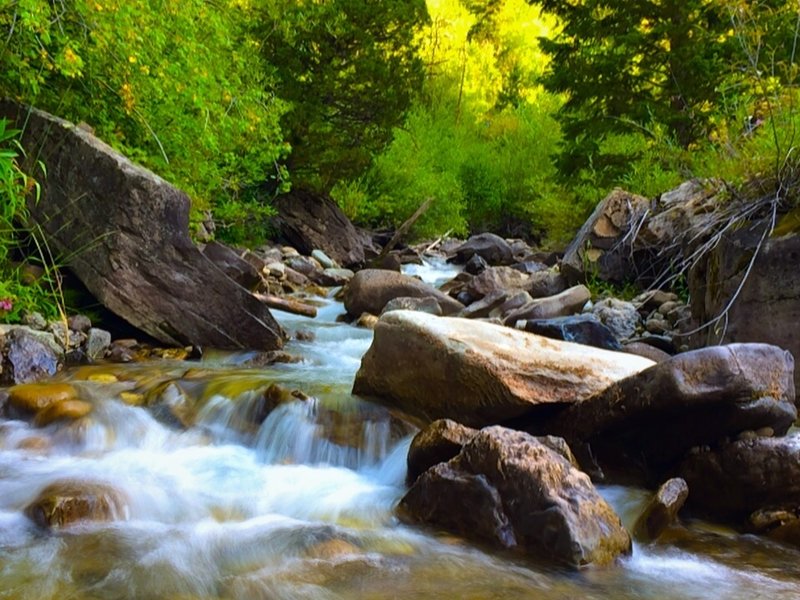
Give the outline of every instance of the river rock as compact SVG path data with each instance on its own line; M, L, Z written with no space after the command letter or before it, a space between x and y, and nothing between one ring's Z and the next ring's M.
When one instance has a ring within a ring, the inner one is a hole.
M87 316L78 314L79 315L71 315L68 319L68 327L73 331L83 333L87 333L92 326L91 320Z
M689 488L685 480L678 478L672 478L662 484L654 496L650 500L635 524L633 531L635 538L640 541L656 541L665 529L674 523L689 494Z
M657 471L672 464L694 446L712 444L743 431L769 427L778 435L784 434L796 419L795 392L793 380L794 361L790 353L776 347L763 344L735 344L727 346L717 346L680 354L645 370L617 382L590 398L566 408L544 427L544 431L565 437L571 444L585 443L590 445L596 456L611 462L625 461L628 467L643 463Z
M53 336L44 332L33 333L26 328L21 327L10 329L4 338L4 347L3 352L5 356L2 375L3 380L8 383L29 383L53 376L61 367L63 352L55 352L51 346L41 339L42 336L48 336L54 340Z
M344 214L335 202L328 197L302 188L295 188L290 192L277 197L273 203L278 212L275 222L282 238L302 254L311 255L314 250L319 250L342 266L357 268L363 266L365 259L365 248L374 248L370 236L357 229Z
M678 468L678 473L688 484L691 491L689 506L715 517L742 520L758 510L766 508L775 509L779 508L793 510L800 507L800 440L795 436L783 438L760 437L728 443L714 449L696 451L689 455Z
M440 419L433 422L415 435L409 448L407 459L407 483L413 483L423 473L436 464L449 461L460 453L464 445L477 434L478 430L467 427L449 419Z
M549 271L549 266L541 262L527 260L525 261L516 263L510 266L514 269L526 274L531 274L545 271Z
M478 275L485 271L488 267L487 263L481 256L477 254L473 254L473 256L466 262L464 267L464 271L472 275Z
M465 318L488 318L492 311L504 304L508 295L506 291L502 290L497 290L488 294L481 299L471 303L462 310L458 316Z
M454 255L452 261L464 264L475 255L477 255L486 261L488 265L509 265L515 262L511 246L503 238L491 233L482 233L471 237L465 242L454 250Z
M530 281L526 289L533 298L543 298L556 295L566 290L568 286L566 278L560 273L555 271L549 270L541 270L530 275Z
M345 308L349 314L356 316L366 312L379 315L390 300L401 297L414 297L419 298L432 297L438 302L443 314L453 314L464 308L462 304L433 287L409 276L391 271L375 269L366 269L358 272L344 289L343 294Z
M381 314L395 310L407 310L423 312L438 316L442 315L442 310L436 298L432 297L398 297L387 302Z
M504 548L515 549L573 567L608 564L621 555L630 553L631 541L619 518L593 487L588 476L574 468L567 460L527 434L500 427L490 427L482 430L469 440L457 456L446 463L439 463L421 475L401 501L399 509L404 518L444 528L469 538Z
M608 298L597 301L592 308L592 313L605 325L610 329L612 333L617 339L622 340L630 338L635 334L640 322L640 316L636 307L633 303L624 301L614 298Z
M25 515L42 528L57 529L77 523L89 521L110 521L128 518L128 502L124 495L118 490L106 484L72 480L61 480L53 483L46 487L25 509Z
M7 117L23 131L21 142L26 157L21 166L25 172L40 173L41 194L31 195L29 209L32 225L39 226L53 255L65 257L65 264L103 305L122 318L163 343L176 346L192 345L230 349L277 349L283 345L284 333L267 308L206 258L189 238L189 197L153 173L138 166L82 128L43 112L6 101L0 104L0 116ZM43 162L45 171L35 166Z
M513 327L518 320L541 319L549 319L562 316L567 316L580 311L591 298L591 293L585 286L579 285L568 289L554 296L536 299L509 313L504 319L504 323Z
M382 316L377 324L372 345L364 356L354 384L353 393L375 397L425 422L441 418L453 418L468 426L477 427L498 423L525 415L538 406L554 403L572 403L588 398L618 380L652 366L652 362L643 358L550 339L484 322L457 318L446 318L408 311L393 311Z
M104 357L111 344L112 340L110 332L97 328L89 328L85 345L86 354L90 360L97 360Z
M624 343L622 351L647 358L657 363L662 362L671 358L672 355L654 346L641 341L633 341Z
M313 282L326 287L330 287L346 285L354 276L354 272L348 269L336 268L326 268L321 271L315 272L311 274L310 278Z
M521 291L526 291L530 283L531 277L521 272L505 266L498 267L489 267L479 274L474 277L465 287L465 289L473 300L479 300L490 294L498 292L504 292L511 294Z
M9 404L22 412L36 413L58 403L73 401L77 398L77 391L72 385L64 383L28 383L13 386L9 390Z
M37 413L35 420L36 425L42 427L46 426L58 420L64 420L73 421L82 418L92 412L93 407L91 403L81 400L76 399L74 400L66 400L51 404Z
M621 345L609 328L604 325L592 314L579 315L549 319L540 319L517 321L517 328L532 333L550 338L582 344L610 350L621 350Z

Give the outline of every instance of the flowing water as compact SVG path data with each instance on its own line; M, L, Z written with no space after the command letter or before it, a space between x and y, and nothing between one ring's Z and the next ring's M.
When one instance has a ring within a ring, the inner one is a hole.
M334 322L342 305L329 299L314 320L276 313L288 330L313 330L315 341L292 341L287 348L302 361L261 368L246 366L251 354L207 356L203 361L82 367L63 374L94 407L91 415L73 423L57 423L41 428L20 420L0 420L0 598L29 599L139 598L144 599L412 598L655 598L800 598L800 551L700 523L673 532L669 543L635 546L633 555L614 567L569 572L520 558L486 550L440 532L404 526L393 517L393 508L404 492L405 457L413 429L384 410L349 395L352 381L372 333ZM24 510L48 484L65 480L108 485L125 499L123 511L111 522L92 522L44 532L25 516ZM642 490L608 486L601 490L630 527L647 495ZM438 283L449 275L440 264L415 269L420 276Z

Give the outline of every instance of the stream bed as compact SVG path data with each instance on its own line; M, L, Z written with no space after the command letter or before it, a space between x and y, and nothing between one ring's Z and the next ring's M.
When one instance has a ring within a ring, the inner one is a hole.
M93 407L92 414L72 423L57 422L42 428L20 420L0 420L0 599L120 599L447 598L636 599L800 598L800 551L699 521L671 530L661 543L635 546L632 556L609 568L590 568L575 572L485 549L445 533L402 525L393 517L393 508L404 493L405 459L415 429L384 409L350 395L353 377L371 340L372 332L336 322L342 304L328 299L315 320L274 312L288 331L313 331L314 341L290 341L287 351L303 360L261 368L248 366L249 354L210 354L199 362L170 361L82 367L65 370L57 379L70 382ZM62 480L102 483L125 497L125 512L114 521L85 523L51 531L40 529L23 512L46 486ZM646 491L609 485L599 489L631 528L647 496ZM412 268L428 282L439 283L453 274L440 264ZM266 397L276 405L262 423Z

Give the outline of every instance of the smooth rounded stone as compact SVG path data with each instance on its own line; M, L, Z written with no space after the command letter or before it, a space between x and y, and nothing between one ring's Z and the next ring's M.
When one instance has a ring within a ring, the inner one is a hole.
M487 542L497 547L514 549L572 567L608 564L631 551L631 539L617 515L596 491L587 475L577 470L565 459L530 435L501 427L486 427L469 440L456 457L445 463L439 463L423 473L400 502L399 515L408 521L430 524L477 541Z
M355 324L358 327L368 329L374 329L378 321L378 316L367 313L363 313L357 320Z
M717 449L690 453L678 468L678 475L686 480L692 492L687 505L715 518L737 520L743 520L756 511L766 508L775 509L782 508L793 510L800 506L800 438L792 436L781 438L757 438L724 444Z
M648 542L657 540L664 530L677 520L678 513L683 506L689 494L689 488L685 480L678 478L672 478L662 484L656 493L651 499L636 522L633 533L635 539Z
M473 255L477 255L484 259L489 265L509 265L515 262L512 248L503 238L491 233L482 233L471 237L465 242L454 250L453 262L462 263L466 263Z
M75 400L62 401L52 404L46 407L37 413L35 420L37 426L43 427L59 420L63 420L74 421L90 414L93 408L91 403L81 400Z
M383 309L382 314L396 310L408 310L428 313L437 316L442 314L441 308L436 298L432 297L401 297L390 300Z
M620 350L622 347L611 331L596 318L592 315L580 315L547 319L517 321L517 328L532 333L550 338L592 346L609 350Z
M661 315L665 317L673 310L683 305L676 300L672 301L667 301L662 304L658 307L657 312Z
M531 274L529 284L526 290L533 298L544 298L556 295L564 291L568 288L567 280L558 272L550 270L545 270Z
M366 269L358 272L343 290L343 297L345 308L350 315L360 315L365 312L373 314L380 314L387 303L394 298L403 297L434 297L438 302L443 314L453 314L458 312L465 306L457 301L433 287L405 274L390 271L374 269Z
M606 298L595 303L592 312L602 323L608 327L616 338L620 340L629 339L635 334L641 319L636 306L632 303L613 298Z
M498 290L487 295L481 299L471 303L460 312L458 316L464 318L485 318L489 317L491 312L503 304L504 304L507 298L507 292L502 290Z
M672 327L682 331L685 331L689 329L692 323L692 316L690 307L684 305L680 305L670 311L666 316L668 321Z
M551 339L484 322L459 318L443 318L412 311L392 311L379 318L372 344L362 360L353 388L355 394L373 397L425 422L441 418L453 418L468 426L479 427L520 417L545 404L579 402L606 388L613 382L652 366L652 362L644 358Z
M77 391L72 385L64 383L28 383L13 386L8 391L10 405L19 410L36 413L45 409L52 405L77 399Z
M505 292L511 294L522 291L527 291L532 277L506 266L500 266L498 267L489 267L479 274L474 277L464 288L473 300L479 300L488 295L498 292Z
M86 354L90 360L97 360L103 358L111 345L112 339L111 334L105 330L97 328L90 328L87 334L87 338L85 344L85 350Z
M301 256L298 250L291 246L281 246L280 248L276 248L279 252L281 257L284 258L296 257Z
M6 359L4 363L2 377L6 381L18 384L32 382L52 376L59 370L61 353L57 353L46 343L40 340L37 336L22 328L17 328L8 332L5 337L5 353Z
M549 270L549 266L541 262L534 261L526 260L528 261L519 262L511 265L511 269L512 268L526 274L531 274L535 273Z
M344 556L359 555L363 554L362 550L354 544L345 540L335 538L322 541L315 544L306 550L306 555L310 558L322 560L333 560Z
M68 323L69 329L83 333L87 333L92 326L91 320L87 316L83 315L73 315L68 318Z
M433 422L415 435L409 448L407 459L407 483L411 484L423 473L436 464L448 461L458 455L465 444L477 434L479 430L467 427L449 419L440 419Z
M334 269L339 267L336 262L326 255L325 252L319 249L314 249L311 253L311 257L315 259L321 265L323 269Z
M48 485L25 509L25 515L42 528L57 529L81 522L104 522L128 518L128 502L123 493L107 484L74 480L61 480Z
M464 267L464 271L472 275L478 275L485 271L489 266L485 260L480 256L478 254L474 254L466 263Z
M657 335L661 335L667 333L670 329L670 325L667 320L662 317L650 317L645 323L645 330L650 333Z
M286 273L286 266L281 262L272 262L265 265L264 269L267 275L273 278L277 279L281 279L285 277Z
M310 279L305 275L289 267L284 267L284 273L286 281L296 286L302 287L306 286L310 283Z
M387 270L398 272L401 272L402 268L403 262L400 256L397 252L390 252L384 256L380 256L372 260L368 264L368 268Z
M523 306L509 313L504 319L505 324L513 327L518 320L547 319L574 314L580 311L583 306L591 299L591 293L583 284L568 289L556 295L545 298L535 299Z
M659 475L681 458L691 447L715 444L742 431L770 427L779 435L783 435L797 418L793 378L794 362L790 352L765 344L735 344L707 348L677 355L652 367L617 382L583 402L570 406L542 426L544 431L565 437L571 444L589 444L598 460L635 470L644 465ZM692 489L695 494L692 481L684 476Z
M643 342L636 341L634 342L628 342L623 345L622 350L627 353L633 354L647 358L657 363L662 362L671 358L671 355L664 351L658 348Z

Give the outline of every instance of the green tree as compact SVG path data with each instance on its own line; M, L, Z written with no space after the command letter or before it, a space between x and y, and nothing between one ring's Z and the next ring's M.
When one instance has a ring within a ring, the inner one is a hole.
M294 181L327 191L340 179L357 176L370 164L372 157L390 142L393 127L400 125L415 93L421 87L423 72L414 42L415 28L427 20L424 0L397 0L390 2L365 2L361 0L324 0L316 2L299 2L295 0L269 0L263 7L256 28L261 36L261 51L264 59L273 65L280 96L290 103L290 109L283 117L282 124L292 148L287 164Z
M602 142L609 135L661 128L681 146L686 147L708 134L719 87L731 74L731 65L736 49L728 2L720 0L540 0L541 6L559 18L564 28L554 39L542 41L542 46L552 59L543 83L551 92L566 94L567 99L560 112L565 142L559 165L563 173L570 174L588 167L613 179L625 170L631 158L623 153L600 153Z

